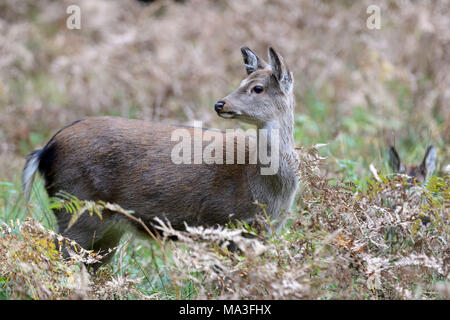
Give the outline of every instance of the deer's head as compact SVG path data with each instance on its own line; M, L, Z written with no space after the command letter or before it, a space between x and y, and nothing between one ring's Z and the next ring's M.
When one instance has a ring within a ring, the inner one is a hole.
M241 50L245 67L248 75L240 84L237 89L215 104L215 110L220 117L238 119L250 123L255 124L259 127L272 126L279 127L287 124L292 125L293 117L294 100L293 93L293 75L289 70L283 59L273 48L269 48L268 53L269 63L267 63L247 47L242 47Z
M420 164L408 165L403 163L400 158L395 148L391 145L389 152L389 164L392 169L395 173L407 174L410 178L409 182L415 181L420 183L424 183L427 179L433 172L435 168L436 158L436 150L433 146L429 146L422 161Z

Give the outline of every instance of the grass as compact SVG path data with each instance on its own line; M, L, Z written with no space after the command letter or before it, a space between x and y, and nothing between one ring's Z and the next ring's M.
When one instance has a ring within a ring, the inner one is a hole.
M335 183L350 182L354 184L354 191L365 192L372 182L367 166L373 162L384 175L389 172L384 150L381 146L371 143L371 134L366 135L358 133L376 131L377 122L369 122L370 116L356 109L353 117L343 118L342 127L333 139L334 129L325 115L317 115L317 108L323 112L328 108L324 102L318 107L318 101L312 101L313 106L308 106L306 114L298 115L295 137L297 145L307 145L313 142L328 142L328 146L320 148L321 154L328 157L323 167L329 176ZM119 248L111 263L101 269L97 277L98 279L125 278L136 281L135 288L142 296L131 293L120 295L111 294L108 298L135 299L146 297L162 299L172 299L176 298L189 299L196 298L204 294L195 281L186 278L176 286L170 271L174 262L169 258L169 266L164 260L160 247L155 241L138 239L130 234L122 240ZM49 209L49 200L43 187L42 179L37 179L30 204L27 210L23 204L19 182L1 182L0 187L0 221L23 220L30 216L45 227L56 231L55 220ZM325 230L306 231L301 228L292 233L286 233L287 241L282 236L269 238L269 242L276 246L280 239L293 243L297 241L314 241L309 244L311 251L322 250L324 237L331 235ZM400 239L396 238L396 231L386 231L386 240L393 255L413 245L410 239L404 238ZM413 149L400 149L407 162L420 161L426 146L416 144ZM320 297L325 299L340 297L339 284L333 281L326 284L328 294ZM315 219L312 212L307 211L301 202L292 209L306 219ZM359 289L345 298L364 298L355 293L365 286L363 278L356 276L352 283ZM310 277L321 279L319 275L323 267L319 265L311 270ZM0 296L6 299L12 298L10 289L0 289ZM428 281L430 285L445 280L442 276L434 276ZM196 271L193 276L201 283L205 281L203 273ZM177 250L184 246L181 244L173 244L168 247ZM331 208L324 215L329 218L335 214ZM411 286L411 292L417 291L417 287ZM384 297L369 295L366 298ZM208 297L215 297L210 291ZM293 225L291 221L287 229ZM299 252L295 248L292 253ZM172 249L165 249L170 253ZM216 295L220 296L216 288Z

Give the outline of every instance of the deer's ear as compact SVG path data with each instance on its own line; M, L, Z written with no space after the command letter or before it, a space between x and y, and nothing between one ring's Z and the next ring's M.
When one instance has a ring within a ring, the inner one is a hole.
M293 77L291 72L290 72L281 55L278 54L274 49L270 47L268 53L270 64L273 74L278 81L283 92L287 94L292 90L293 84Z
M389 164L394 173L400 172L401 162L400 158L396 150L392 145L389 150Z
M267 67L267 63L262 59L260 58L251 50L248 47L244 46L245 47L241 47L241 51L243 58L244 63L248 75L259 69L263 69Z
M432 174L435 169L436 160L437 156L436 154L436 150L433 146L429 146L427 150L423 160L420 166L420 168L425 175L427 177L428 177Z

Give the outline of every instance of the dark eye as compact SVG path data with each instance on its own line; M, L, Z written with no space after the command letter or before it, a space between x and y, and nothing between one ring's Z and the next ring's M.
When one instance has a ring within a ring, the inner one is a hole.
M258 85L254 87L253 86L252 91L258 94L263 92L264 90L265 89L261 86Z

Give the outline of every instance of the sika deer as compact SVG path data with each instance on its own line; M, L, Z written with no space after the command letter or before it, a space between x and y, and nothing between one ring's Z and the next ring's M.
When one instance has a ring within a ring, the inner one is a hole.
M429 146L421 163L416 165L407 165L403 164L395 148L391 145L389 152L389 164L394 173L406 174L410 177L409 182L411 183L415 181L419 183L424 183L427 179L433 172L435 168L436 158L436 151L433 146Z
M290 210L298 185L298 179L288 163L296 158L293 135L294 117L293 75L289 71L281 56L270 47L268 64L247 48L241 48L248 76L236 90L215 104L215 110L220 117L240 120L254 124L260 129L267 129L271 132L279 132L279 146L273 144L271 139L267 147L274 156L279 156L279 166L277 171L270 175L261 174L261 169L267 168L258 157L258 163L232 164L175 164L171 159L171 152L176 144L171 136L175 130L184 130L190 134L194 133L195 128L111 117L95 117L77 121L62 129L53 136L43 149L34 151L28 156L22 177L26 201L29 197L35 172L39 170L45 180L45 187L50 197L64 190L82 200L100 200L118 204L125 209L134 210L134 215L151 228L155 217L168 220L175 229L183 229L185 224L211 226L241 220L251 223L261 210L255 201L265 205L267 214L273 219L280 220ZM60 233L88 249L103 250L115 247L123 233L119 222L129 219L116 212L103 212L103 220L84 212L69 229L70 214L60 210L55 212ZM223 132L202 128L203 135L219 135L222 141L232 141ZM248 160L253 150L250 137L246 137L245 152ZM234 152L238 149L236 137L231 143ZM137 222L134 227L142 228Z

